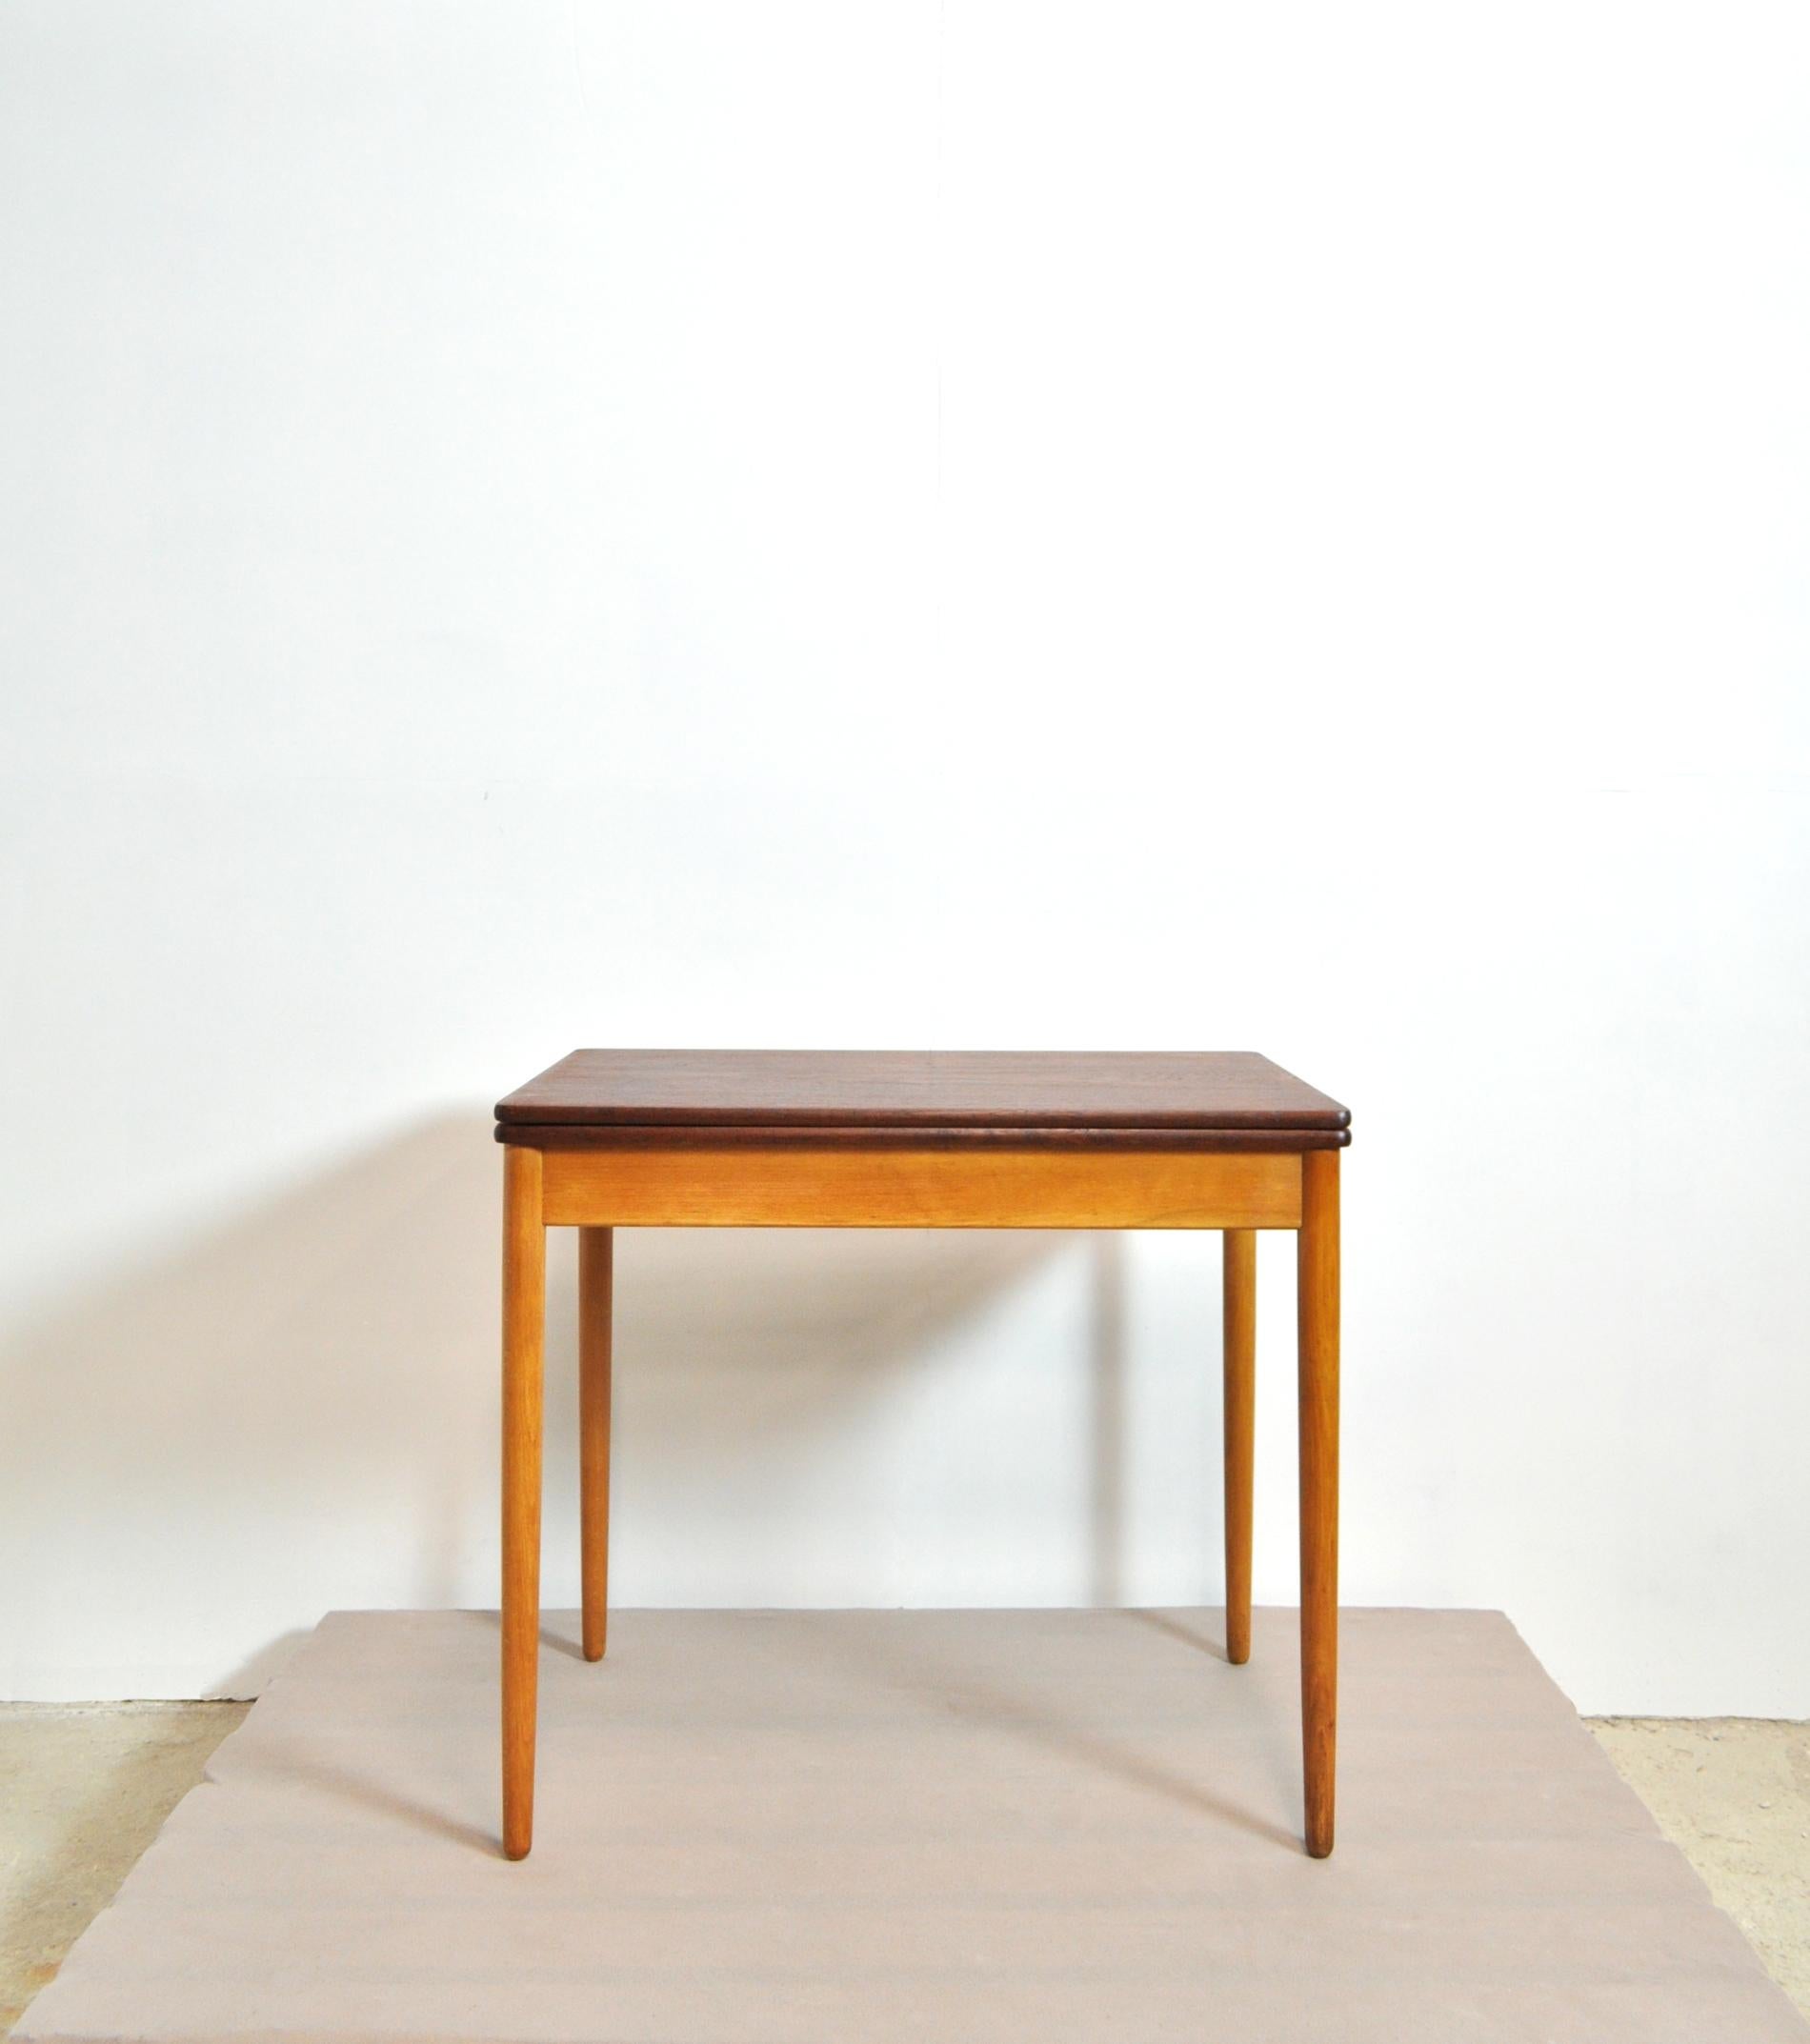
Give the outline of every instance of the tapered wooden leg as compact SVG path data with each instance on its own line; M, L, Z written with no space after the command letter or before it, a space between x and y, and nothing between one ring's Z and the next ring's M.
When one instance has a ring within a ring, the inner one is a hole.
M508 1859L523 1859L532 1845L536 1724L541 1497L545 1235L541 1198L542 1154L534 1147L505 1145L503 1285L502 1628L502 1752L503 1847Z
M1337 1700L1339 1322L1339 1152L1318 1150L1303 1155L1303 1210L1297 1243L1302 1709L1306 1847L1311 1856L1327 1857L1334 1844Z
M1241 1666L1250 1657L1253 1511L1254 1507L1256 1233L1253 1230L1226 1230L1223 1234L1223 1380L1224 1533L1226 1586L1226 1647L1228 1661Z
M579 1412L581 1514L582 1633L584 1657L593 1662L604 1657L607 1636L609 1512L612 1380L613 1230L603 1227L583 1227L579 1232Z

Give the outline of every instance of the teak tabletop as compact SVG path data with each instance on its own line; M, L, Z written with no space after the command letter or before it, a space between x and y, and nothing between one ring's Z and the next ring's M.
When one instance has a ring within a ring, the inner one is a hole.
M509 1141L550 1142L555 1130L692 1127L969 1132L976 1131L1116 1132L1140 1130L1241 1135L1285 1134L1296 1147L1339 1147L1348 1141L1348 1111L1257 1053L1067 1053L846 1052L705 1052L577 1050L498 1103L498 1134Z
M1306 1845L1319 1858L1333 1850L1336 1740L1339 1151L1350 1142L1348 1110L1256 1052L1071 1053L577 1050L497 1103L495 1137L505 1146L503 1301L503 1848L514 1860L532 1845L538 1652L545 1228L579 1229L579 1376L583 1644L590 1660L606 1649L613 1229L623 1226L1208 1228L1223 1233L1223 1353L1227 1655L1236 1664L1249 1659L1255 1388L1256 1230L1290 1229L1297 1237L1302 1712Z

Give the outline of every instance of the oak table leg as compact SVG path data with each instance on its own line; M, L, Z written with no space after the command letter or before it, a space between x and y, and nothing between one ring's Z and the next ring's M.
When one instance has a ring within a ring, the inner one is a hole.
M1251 1646L1251 1604L1254 1489L1256 1253L1255 1230L1223 1231L1223 1385L1224 1532L1226 1589L1226 1648L1228 1660L1237 1666L1249 1661Z
M581 1524L582 1636L584 1657L593 1662L603 1658L607 1640L609 1510L612 1384L613 1231L605 1226L579 1229L579 1406Z
M1307 1852L1314 1857L1325 1857L1333 1851L1337 1705L1339 1315L1338 1152L1314 1150L1303 1154L1303 1203L1297 1248L1302 1719Z
M542 1440L545 1239L542 1202L542 1154L538 1149L512 1144L505 1147L503 1287L502 1625L502 1769L504 1853L512 1861L525 1857L532 1844L537 1692Z

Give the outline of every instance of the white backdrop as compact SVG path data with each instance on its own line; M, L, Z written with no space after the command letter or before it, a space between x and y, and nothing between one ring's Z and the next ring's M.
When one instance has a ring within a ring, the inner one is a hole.
M1806 745L1810 19L1795 5L1305 6L902 4L13 0L0 14L0 649L5 683L6 1217L0 1234L0 1695L244 1693L328 1607L493 1602L496 1168L488 1104L574 1043L1261 1049L1348 1102L1345 1585L1348 1600L1501 1605L1585 1709L1810 1715ZM639 1235L620 1246L616 1591L631 1604L1217 1600L1217 1250L1210 1237ZM1293 1600L1291 1248L1262 1251L1257 1595ZM547 1593L575 1600L571 1258L555 1255Z

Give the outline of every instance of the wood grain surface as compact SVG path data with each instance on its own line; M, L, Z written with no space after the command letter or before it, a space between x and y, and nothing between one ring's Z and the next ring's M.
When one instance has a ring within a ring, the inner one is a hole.
M1297 1155L1079 1152L1072 1153L1004 1150L969 1153L915 1150L687 1148L538 1152L545 1172L544 1216L547 1226L651 1226L1120 1229L1294 1229L1300 1220L1303 1158Z
M1297 1242L1297 1342L1301 1622L1302 1725L1307 1851L1321 1859L1333 1851L1337 1700L1340 1270L1339 1265L1339 1163L1336 1152L1303 1158L1303 1208Z
M586 1660L601 1660L607 1647L611 1446L613 1399L613 1234L609 1227L579 1230L578 1259L580 1529L581 1551L582 1646Z
M1295 1132L1342 1138L1350 1114L1338 1103L1256 1052L1017 1052L576 1050L497 1104L499 1134L516 1140L516 1131L564 1127L722 1127L1025 1131L1055 1128L1079 1133L1115 1130Z
M536 1151L513 1149L506 1152L502 1283L503 1329L502 1408L502 1747L504 1851L512 1861L525 1857L532 1845L537 1710L539 1590L541 1541L544 1371L545 1232L542 1204L542 1158Z
M754 1148L775 1151L794 1149L981 1151L999 1148L1054 1152L1093 1150L1123 1152L1139 1150L1187 1153L1300 1153L1309 1150L1342 1149L1350 1143L1349 1130L1255 1130L1147 1128L835 1126L565 1124L498 1123L493 1132L498 1143L542 1149L599 1151Z
M1250 1657L1255 1482L1256 1322L1256 1233L1246 1229L1227 1229L1223 1235L1222 1265L1223 1512L1226 1590L1226 1648L1229 1663L1242 1666Z

